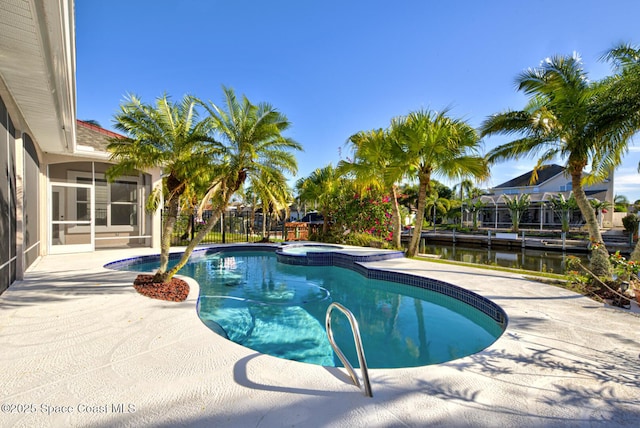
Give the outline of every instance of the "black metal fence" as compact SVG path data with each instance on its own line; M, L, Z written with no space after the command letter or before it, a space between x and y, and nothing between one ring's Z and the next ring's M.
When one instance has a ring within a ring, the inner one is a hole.
M241 215L235 211L229 210L224 213L210 232L206 235L200 244L215 243L237 243L267 241L280 241L285 239L284 223L271 220L266 216L267 225L265 237L262 233L262 215L257 214L252 222L249 216ZM182 214L178 216L171 238L171 246L185 246L189 243L211 215L211 211L204 211L200 220L194 214L188 215ZM162 218L163 224L166 218L166 213L162 212Z

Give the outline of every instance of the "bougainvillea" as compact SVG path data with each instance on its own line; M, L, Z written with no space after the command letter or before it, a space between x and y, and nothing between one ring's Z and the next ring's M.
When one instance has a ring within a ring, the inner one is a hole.
M389 241L393 238L392 229L392 204L389 196L370 193L363 195L353 192L347 192L338 206L335 217L337 226L341 227L346 232L366 233L378 238L381 238Z

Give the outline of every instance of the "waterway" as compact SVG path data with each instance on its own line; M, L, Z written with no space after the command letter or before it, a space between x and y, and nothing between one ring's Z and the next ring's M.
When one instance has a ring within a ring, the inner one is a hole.
M555 251L547 251L523 248L514 249L504 248L488 248L441 244L427 243L421 253L433 256L441 259L496 266L562 274L565 273L565 267L567 256L577 256L584 263L588 263L588 253L575 253Z

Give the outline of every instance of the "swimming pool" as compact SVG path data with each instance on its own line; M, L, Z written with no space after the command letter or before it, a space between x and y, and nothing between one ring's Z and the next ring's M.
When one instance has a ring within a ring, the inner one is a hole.
M341 366L340 362L331 349L324 326L326 308L334 301L341 303L352 311L359 323L365 353L370 368L410 367L440 363L475 353L487 347L501 335L506 325L506 314L494 304L486 311L479 311L478 307L491 302L477 295L461 293L463 289L435 281L432 288L444 290L453 287L449 295L423 288L419 282L428 279L406 276L405 280L398 278L403 283L368 278L355 270L333 266L303 266L279 263L273 248L249 250L237 247L198 253L180 272L197 280L201 287L197 307L199 317L210 329L237 343L259 352L283 358L326 366ZM332 317L335 340L353 364L357 366L357 357L347 318L335 311ZM147 259L131 260L120 264L119 268L138 271L153 271L159 262ZM461 299L478 298L473 307L461 301ZM386 276L385 271L373 271L374 276Z

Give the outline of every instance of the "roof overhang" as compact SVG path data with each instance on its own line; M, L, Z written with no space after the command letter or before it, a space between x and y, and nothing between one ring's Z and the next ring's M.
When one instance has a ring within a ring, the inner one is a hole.
M76 108L75 53L75 35L74 0L1 0L0 8L0 92L10 112L18 110L18 116L11 114L17 128L30 134L43 151L53 153L72 153L75 149Z

